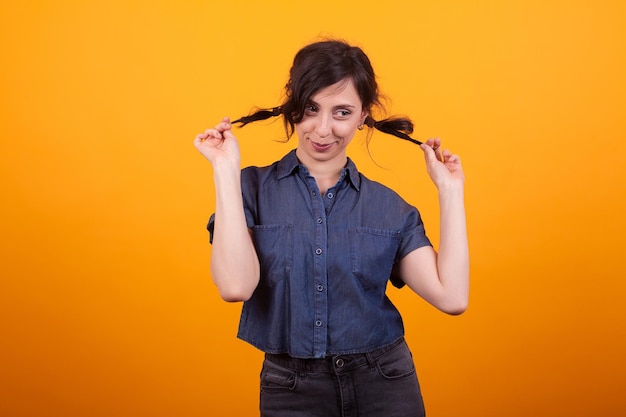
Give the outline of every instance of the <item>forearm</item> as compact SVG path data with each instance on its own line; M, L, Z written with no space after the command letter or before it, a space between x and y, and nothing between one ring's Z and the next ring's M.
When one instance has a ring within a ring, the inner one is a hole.
M437 263L441 285L451 302L456 307L451 310L464 311L467 307L469 295L469 254L464 203L464 193L462 184L452 186L446 189L439 189L440 215L440 243Z
M216 192L216 203L211 262L211 269L212 277L223 299L227 301L245 301L252 295L259 281L259 262L253 242L245 220L241 190L239 167L231 166L225 164L221 166L214 166L214 177Z

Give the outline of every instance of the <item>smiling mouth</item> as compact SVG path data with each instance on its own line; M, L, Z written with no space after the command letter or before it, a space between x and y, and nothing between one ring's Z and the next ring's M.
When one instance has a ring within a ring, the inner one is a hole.
M324 151L328 149L332 146L334 142L323 144L318 143L314 141L310 140L310 142L313 148L318 151Z

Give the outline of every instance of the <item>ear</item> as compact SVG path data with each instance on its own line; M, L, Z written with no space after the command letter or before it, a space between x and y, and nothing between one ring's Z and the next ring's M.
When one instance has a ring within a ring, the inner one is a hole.
M364 124L366 119L369 114L367 110L364 109L361 114L360 123L362 125Z

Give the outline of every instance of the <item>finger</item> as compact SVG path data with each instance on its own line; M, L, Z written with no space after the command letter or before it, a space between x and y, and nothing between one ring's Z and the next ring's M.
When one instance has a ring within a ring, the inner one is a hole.
M208 130L204 132L197 135L196 134L195 141L200 142L201 142L208 139L211 134L212 133Z
M449 169L451 170L455 170L461 167L461 161L460 157L456 154L451 154L453 153L448 152L448 154L445 158L444 162Z
M213 136L217 134L220 134L216 126L215 128L210 128L206 130L205 130L204 134L208 137L209 136Z
M431 148L436 149L440 147L441 142L440 138L430 138L426 140L425 143L426 144L431 147Z
M457 164L461 165L461 160L459 156L455 154L451 154L448 160L448 161Z
M432 140L432 144L431 146L436 150L440 148L441 142L440 138L433 138Z
M443 161L443 157L440 150L441 141L440 138L430 138L424 143L427 145L432 148L435 153L436 159L439 161Z
M206 140L207 139L222 139L223 137L223 136L220 130L216 129L209 129L207 132Z
M235 139L235 138L234 134L233 134L231 129L229 127L229 129L224 131L223 134L224 139Z
M433 149L435 152L436 157L438 161L443 161L443 157L441 151L441 142L440 138L434 138L432 142L432 145Z
M206 133L197 134L194 140L194 144L199 150L200 148L204 142L208 140L208 137Z
M441 153L443 157L447 160L458 160L460 159L458 155L457 154L453 154L449 149L446 149L441 152Z
M220 123L215 127L217 130L222 131L226 130L231 129L232 125L231 127L230 118L228 117L224 117Z
M223 136L221 132L214 128L210 129L208 129L203 133L197 135L196 137L196 141L201 143L206 141L213 140L222 140Z
M428 144L428 140L427 142L423 143L420 147L424 153L425 159L427 163L428 164L432 163L438 160L437 156L434 150L431 145L432 144Z

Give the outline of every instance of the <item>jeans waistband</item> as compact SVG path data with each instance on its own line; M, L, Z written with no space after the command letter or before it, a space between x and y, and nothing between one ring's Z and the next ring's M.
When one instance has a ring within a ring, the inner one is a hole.
M287 368L299 371L321 371L334 372L367 364L374 367L373 360L400 345L406 343L403 336L395 341L381 348L365 353L331 355L324 358L308 359L296 358L292 357L287 354L275 354L265 353L265 359Z

